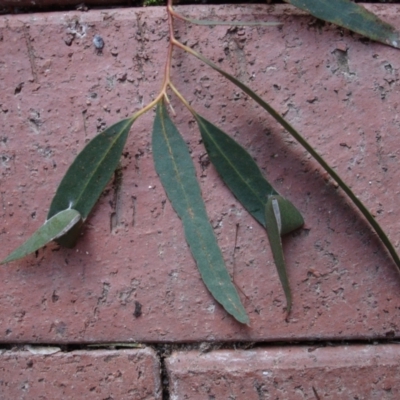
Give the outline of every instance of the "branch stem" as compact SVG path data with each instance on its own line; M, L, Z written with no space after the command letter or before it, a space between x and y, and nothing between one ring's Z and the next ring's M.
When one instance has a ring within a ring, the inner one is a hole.
M313 147L307 141L299 132L274 109L260 97L243 83L233 76L223 70L210 60L200 53L185 45L173 38L173 45L178 47L197 58L221 74L242 90L248 95L273 117L304 147L323 168L337 183L363 215L378 235L381 240L392 257L399 271L400 271L400 258L394 246L378 222L362 202L336 172Z

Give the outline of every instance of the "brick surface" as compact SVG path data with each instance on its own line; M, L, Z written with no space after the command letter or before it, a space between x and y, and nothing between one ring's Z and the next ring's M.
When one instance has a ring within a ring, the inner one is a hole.
M400 370L400 349L398 345L390 345L368 346L357 345L351 346L317 348L309 347L292 347L261 349L246 351L216 351L204 354L196 352L181 352L173 354L166 362L170 383L170 400L197 399L241 399L254 400L267 399L284 400L307 399L313 400L332 399L382 400L397 399L400 391L400 382L398 378Z
M128 1L120 0L88 0L84 2L77 0L35 0L34 2L30 0L1 0L1 6L8 7L16 7L18 11L22 7L28 7L31 9L36 9L40 10L41 7L54 7L65 6L76 7L80 6L82 8L82 4L87 7L88 6L104 6L108 7L114 5L126 6Z
M382 338L399 336L400 280L395 266L377 238L342 193L329 182L319 166L276 123L237 89L197 61L177 51L174 56L173 81L197 110L231 134L251 152L270 181L299 208L306 220L305 228L284 240L294 303L292 316L286 321L284 297L273 262L266 235L222 184L213 168L204 161L204 152L195 123L172 95L176 123L191 148L209 215L226 261L250 317L250 327L241 326L226 315L205 289L184 239L181 225L167 200L153 166L150 138L153 116L150 112L135 122L121 161L122 178L110 183L87 222L80 243L70 251L53 245L0 269L0 340L4 342L75 343L103 341L287 340L345 338ZM0 21L0 219L1 259L43 223L52 197L67 167L89 139L104 128L146 105L159 91L167 46L166 16L162 8L1 16ZM188 27L179 22L176 27L182 40L205 54L250 85L299 129L365 202L398 248L400 233L398 228L400 183L398 167L400 152L399 117L399 78L400 52L380 44L372 43L330 25L320 26L314 19L287 6L256 5L240 7L186 7L179 10L198 18L251 19L255 17L282 21L284 26L271 28ZM374 6L381 17L400 28L400 6ZM94 34L100 34L106 43L102 53L96 50L92 42Z
M160 378L160 369L157 357L151 349L108 351L108 350L61 352L45 356L38 354L42 349L33 347L28 351L5 351L0 356L0 399L7 399L125 399L146 400L161 399Z

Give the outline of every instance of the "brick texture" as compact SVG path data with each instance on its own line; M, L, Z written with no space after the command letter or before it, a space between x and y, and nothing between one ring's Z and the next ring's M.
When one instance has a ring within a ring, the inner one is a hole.
M170 400L235 399L259 400L264 399L286 400L305 399L315 400L330 399L382 400L397 399L400 388L399 374L400 370L400 348L396 345L386 345L370 346L354 345L356 346L324 347L279 347L246 351L219 351L203 354L196 352L179 352L172 355L167 361L171 392Z
M265 231L249 216L221 182L212 166L207 164L197 128L189 114L172 95L176 124L190 146L208 211L228 267L250 317L250 327L239 325L224 312L205 289L183 236L181 224L168 201L153 166L150 138L154 113L150 112L135 122L122 157L120 177L109 184L87 222L77 247L69 251L52 244L25 259L0 267L0 341L8 343L86 343L102 341L231 341L388 338L399 337L400 283L398 271L378 239L343 194L327 178L323 171L286 132L232 85L194 59L178 51L174 55L173 81L196 110L232 135L248 149L277 190L292 201L305 216L305 228L284 240L294 304L290 318L286 320L284 297L272 259ZM0 16L0 258L4 257L43 223L57 186L75 156L97 132L146 105L160 90L167 46L166 14L159 8ZM327 24L323 25L288 6L251 5L247 6L181 7L180 12L197 18L250 19L259 18L282 21L282 27L190 27L180 22L175 25L181 40L199 50L244 81L286 117L314 145L372 211L397 247L400 239L398 226L400 185L399 84L400 51L371 42ZM380 16L400 29L400 7L373 6ZM106 46L98 52L92 42L95 34L101 35Z
M158 360L154 352L150 349L111 351L107 350L60 352L45 356L41 354L46 348L31 347L29 351L16 350L3 352L0 356L0 399L94 399L148 400L161 399L160 377Z
M40 10L41 7L58 7L63 6L78 7L83 8L86 10L91 6L103 6L108 7L114 5L126 6L128 1L120 0L88 0L84 2L84 3L78 0L36 0L33 2L29 0L2 0L1 4L0 6L7 7L15 7L19 10L23 7L28 7L32 9Z

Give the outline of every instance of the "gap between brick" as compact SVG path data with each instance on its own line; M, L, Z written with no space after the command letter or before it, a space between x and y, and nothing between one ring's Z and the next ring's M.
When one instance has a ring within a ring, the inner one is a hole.
M43 343L0 343L0 355L5 351L10 350L17 351L24 350L26 346L42 346L59 347L62 352L71 352L77 350L95 351L100 349L105 350L120 350L128 348L133 349L142 349L148 347L153 349L157 355L160 367L160 382L162 386L162 400L170 400L169 387L169 376L165 364L165 360L175 352L183 351L184 352L196 350L205 353L217 350L251 350L259 348L280 347L284 348L293 346L304 347L306 346L313 350L324 347L334 347L358 345L370 345L397 344L400 342L394 338L392 339L347 340L304 341L277 342L207 342L185 343L165 343L143 342L138 343L134 342L103 343L73 344Z

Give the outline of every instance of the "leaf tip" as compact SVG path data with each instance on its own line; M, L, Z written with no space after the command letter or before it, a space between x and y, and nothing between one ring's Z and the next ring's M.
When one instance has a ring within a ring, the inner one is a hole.
M384 40L384 43L394 48L400 49L400 33L396 31L395 31Z
M231 314L234 316L236 320L242 324L247 326L250 327L250 321L248 316L246 312L243 309L243 312L238 312L240 313Z
M291 300L292 299L287 299L286 312L286 319L288 319L291 312L292 307Z
M248 327L250 327L250 321L248 317L244 318L240 319L242 320L238 320L240 323Z

